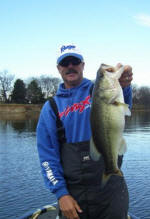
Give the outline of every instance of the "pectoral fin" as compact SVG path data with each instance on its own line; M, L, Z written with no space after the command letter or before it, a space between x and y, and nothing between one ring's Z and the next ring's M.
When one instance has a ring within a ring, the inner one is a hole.
M129 108L129 105L127 104L116 101L115 100L113 104L118 106L121 105L124 107L125 112L125 116L131 116L131 112Z
M125 106L124 105L125 111L125 116L131 116L131 112L129 108L129 105L128 104L124 104Z

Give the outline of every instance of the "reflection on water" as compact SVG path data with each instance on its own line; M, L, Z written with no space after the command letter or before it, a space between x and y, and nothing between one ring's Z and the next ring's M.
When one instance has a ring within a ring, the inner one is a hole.
M0 128L4 130L5 130L9 127L12 127L15 131L22 132L26 131L30 132L34 132L36 130L37 120L38 122L39 113L37 112L33 112L35 113L22 113L6 114L1 114L0 116L1 126Z
M128 149L126 154L124 157L123 169L126 180L128 185L130 200L130 211L134 213L136 215L143 219L149 219L150 217L150 185L149 187L150 179L150 142L150 112L134 112L131 117L126 118L126 123L125 134L124 134L127 144Z
M150 112L146 111L147 112L140 111L142 112L136 112L132 113L131 117L126 117L126 127L125 131L128 132L134 132L138 130L142 130L140 131L144 130L144 132L146 127L148 131L149 130L150 122Z
M39 115L38 113L32 113L28 114L21 113L17 114L6 114L0 115L0 218L4 219L11 218L11 219L16 218L31 210L34 210L44 205L55 202L55 198L45 187L41 173L37 151L36 144L36 135L35 133L37 122Z
M54 203L56 200L54 196L46 189L44 183L41 173L36 145L36 136L35 132L39 113L26 114L11 114L0 115L0 218L17 218L28 211L37 209L44 205ZM139 112L137 113L132 113L132 116L127 118L126 123L126 127L124 135L128 146L128 151L124 157L123 170L128 186L130 197L130 212L144 219L150 219L150 185L149 187L150 179L149 169L150 163L150 148L149 144L150 140L150 112Z

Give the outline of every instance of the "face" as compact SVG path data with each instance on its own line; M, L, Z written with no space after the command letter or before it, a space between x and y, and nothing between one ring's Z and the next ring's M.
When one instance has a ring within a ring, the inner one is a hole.
M70 56L71 57L67 57L62 60L57 67L59 72L64 80L65 88L71 88L79 85L81 82L83 78L84 63L82 62L78 59L74 57Z

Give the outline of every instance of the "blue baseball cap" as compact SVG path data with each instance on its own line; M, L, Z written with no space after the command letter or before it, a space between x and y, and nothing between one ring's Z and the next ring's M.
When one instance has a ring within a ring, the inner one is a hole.
M82 63L84 60L82 55L79 50L75 45L70 44L68 45L62 45L59 50L59 54L57 60L57 64L58 64L65 58L69 56L72 56L77 58L81 60Z

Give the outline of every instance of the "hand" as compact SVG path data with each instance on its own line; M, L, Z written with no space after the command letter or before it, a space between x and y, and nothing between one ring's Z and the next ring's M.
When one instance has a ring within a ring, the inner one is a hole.
M119 80L121 87L123 88L128 86L131 85L131 82L133 78L132 75L133 75L132 71L132 67L128 65L123 66L125 67L124 71L121 76ZM118 68L122 66L119 62L117 65Z
M61 212L62 210L63 215L69 219L79 219L79 217L77 213L77 212L82 213L82 210L81 210L79 205L77 203L73 198L73 197L69 195L66 195L62 196L59 200L59 204Z

